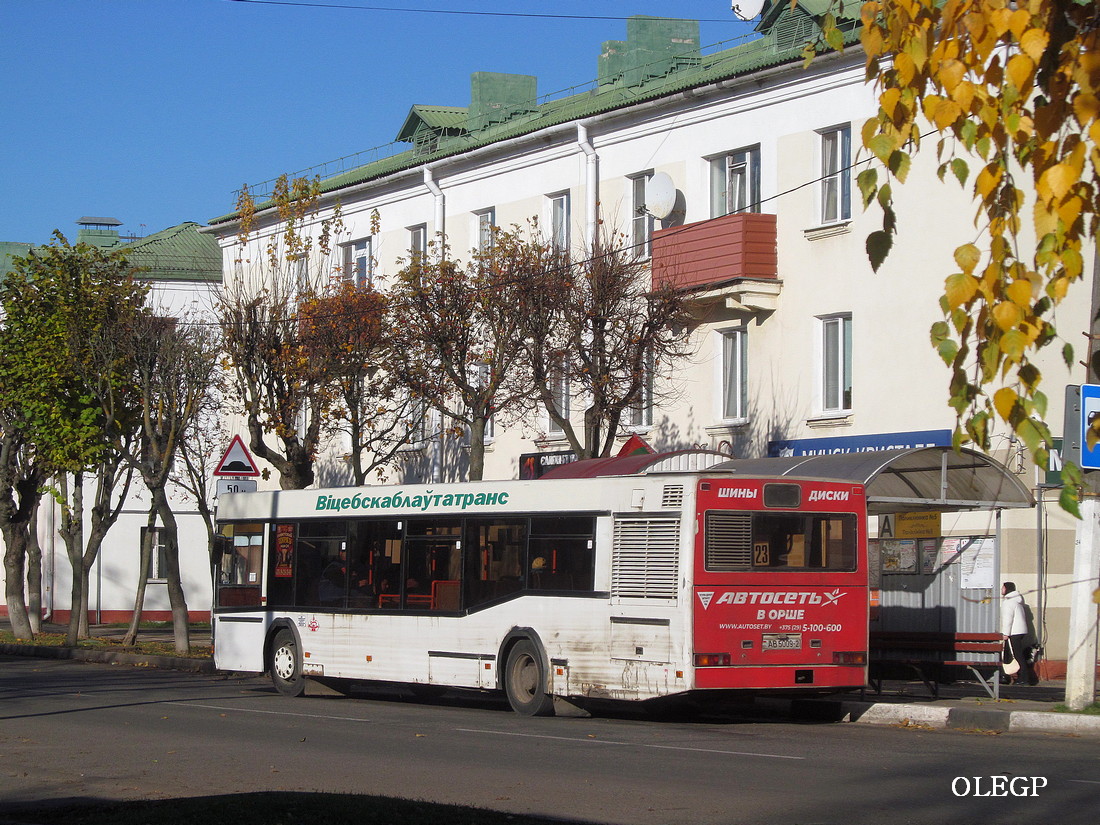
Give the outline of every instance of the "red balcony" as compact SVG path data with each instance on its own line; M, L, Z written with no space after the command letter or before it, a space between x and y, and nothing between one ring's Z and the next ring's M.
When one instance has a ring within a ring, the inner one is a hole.
M742 213L655 231L652 238L652 266L654 287L668 283L678 288L692 290L715 290L742 279L776 281L778 277L776 216L768 214Z

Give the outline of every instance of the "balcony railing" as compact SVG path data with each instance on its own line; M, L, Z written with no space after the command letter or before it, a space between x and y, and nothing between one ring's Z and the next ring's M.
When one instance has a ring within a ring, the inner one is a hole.
M680 289L712 291L741 280L774 280L778 279L776 215L756 213L742 213L655 231L652 238L652 266L654 287L668 283Z

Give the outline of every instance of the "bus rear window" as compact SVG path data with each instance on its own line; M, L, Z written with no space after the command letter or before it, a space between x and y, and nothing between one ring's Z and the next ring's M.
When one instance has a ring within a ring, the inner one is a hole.
M856 516L849 514L776 513L752 513L721 511L708 511L705 517L704 568L711 572L761 570L820 570L853 571L856 563Z

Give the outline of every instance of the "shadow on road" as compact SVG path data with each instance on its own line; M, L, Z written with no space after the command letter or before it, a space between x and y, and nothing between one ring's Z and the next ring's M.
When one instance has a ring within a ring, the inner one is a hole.
M340 794L278 792L255 793L158 800L106 800L90 798L75 798L45 802L0 805L0 825L149 825L192 825L198 821L208 825L310 825L319 821L329 825L544 825L568 823L592 825L586 821L504 812L465 806L447 805L388 797Z

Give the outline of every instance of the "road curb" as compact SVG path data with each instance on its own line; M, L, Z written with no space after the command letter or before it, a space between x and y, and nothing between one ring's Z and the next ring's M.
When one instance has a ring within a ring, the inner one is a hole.
M950 708L908 704L840 702L844 718L854 723L941 728L947 727Z
M62 659L111 664L123 664L138 667L151 667L201 673L213 673L218 672L212 660L170 656L133 653L118 651L100 651L72 648L2 643L0 647L0 654L25 657L53 659Z
M1071 713L1059 713L1024 711L1011 712L1010 731L1030 731L1057 732L1093 736L1100 736L1100 717Z
M1100 717L1080 714L1049 711L1028 711L979 708L930 706L911 704L841 702L842 718L853 723L907 726L960 730L976 730L998 732L1031 732L1062 733L1100 737Z

